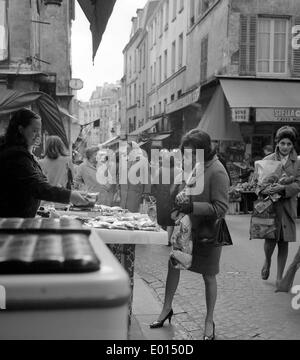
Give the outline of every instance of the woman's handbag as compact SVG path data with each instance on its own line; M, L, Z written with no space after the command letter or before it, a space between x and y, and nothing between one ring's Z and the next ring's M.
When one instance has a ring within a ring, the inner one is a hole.
M171 238L172 249L170 255L170 262L174 268L182 270L186 270L190 268L192 264L192 251L193 247L192 234L192 224L189 215L185 215L178 219L177 219Z
M194 238L197 244L214 247L234 245L233 244L230 233L224 218L219 218L212 220L208 220L201 222L197 230L195 230Z
M259 204L259 200L254 203L254 210L251 216L250 227L250 240L255 239L264 239L275 240L277 236L277 231L276 216L273 205L268 207L262 212L256 209L258 204Z

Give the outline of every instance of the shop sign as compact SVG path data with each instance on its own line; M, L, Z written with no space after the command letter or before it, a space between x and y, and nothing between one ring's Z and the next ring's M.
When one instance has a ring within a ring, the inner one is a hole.
M249 118L250 110L249 108L233 108L231 109L232 115L232 121L235 122L249 122Z
M199 98L200 94L200 88L198 88L193 91L182 97L176 101L171 103L167 105L166 110L166 114L171 113L179 110L188 106L193 103L197 102Z
M300 122L300 108L261 108L256 110L256 122Z

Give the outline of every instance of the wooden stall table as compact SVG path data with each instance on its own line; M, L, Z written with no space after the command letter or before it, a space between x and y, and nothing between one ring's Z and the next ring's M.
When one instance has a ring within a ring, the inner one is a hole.
M129 304L129 322L130 324L132 313L132 307L134 283L134 273L135 251L136 245L168 245L168 234L165 230L157 231L128 230L106 229L93 227L93 229L101 240L105 243L127 272L130 278L131 294ZM63 215L81 217L88 217L92 218L100 215L98 212L87 212L59 211L58 214Z

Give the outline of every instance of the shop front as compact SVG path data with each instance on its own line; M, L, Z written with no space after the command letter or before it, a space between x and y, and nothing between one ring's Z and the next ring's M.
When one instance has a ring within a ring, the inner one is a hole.
M197 127L201 117L202 112L201 110L201 106L199 103L200 91L200 87L197 87L180 96L176 101L174 101L167 105L166 109L166 113L169 119L170 123L170 127L172 131L172 136L170 140L170 146L174 148L179 146L183 135L192 129Z
M209 101L198 127L209 134L217 146L218 154L223 155L230 173L233 187L233 194L238 187L240 194L239 201L242 201L241 210L246 213L252 210L253 202L253 193L251 187L251 177L254 167L254 162L265 157L263 149L266 145L270 145L273 151L275 146L275 136L278 129L284 125L291 125L300 133L300 103L299 99L300 87L300 81L294 80L270 79L244 78L218 77ZM205 97L206 91L205 86L201 91L200 101ZM298 153L300 149L300 137L295 147Z
M231 114L231 122L240 124L240 129L248 151L253 159L263 158L263 146L270 145L274 148L274 141L277 130L284 125L294 126L300 135L300 103L299 99L300 87L300 81L295 80L269 79L259 79L229 78L219 77L220 84L230 108ZM296 145L298 153L300 149L300 139Z

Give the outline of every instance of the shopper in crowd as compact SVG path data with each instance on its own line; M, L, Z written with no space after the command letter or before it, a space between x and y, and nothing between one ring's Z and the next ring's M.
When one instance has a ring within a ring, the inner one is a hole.
M71 190L74 176L74 169L71 158L68 155L65 147L61 139L57 136L49 136L46 142L45 156L44 159L40 160L39 163L51 186L58 186L65 187Z
M273 149L272 145L265 145L263 148L264 157L265 157L273 153Z
M267 156L264 160L277 160L282 162L283 170L287 176L295 178L290 185L283 185L279 184L273 187L268 191L263 192L264 195L280 194L281 198L274 204L274 209L276 216L276 221L277 231L275 240L266 239L264 247L265 255L265 262L261 272L262 279L266 281L269 277L272 255L277 244L278 249L277 274L276 285L278 285L282 278L288 255L288 242L296 242L296 227L295 220L297 216L297 195L300 191L300 162L297 158L297 154L294 147L296 140L296 130L289 126L282 126L277 132L275 140L276 144L275 152Z
M156 178L155 183L152 183L152 189L151 187L152 194L156 199L157 222L162 228L168 232L168 245L171 245L170 241L174 226L174 221L171 217L172 204L171 197L171 187L174 183L174 157L170 156L170 152L166 149L158 149L160 152L159 162L158 166L159 170L157 175L153 177ZM163 174L168 175L168 181L164 181Z
M151 184L149 164L147 157L137 143L133 142L128 142L126 148L127 149L121 149L120 157L119 161L121 162L120 167L119 181L120 187L120 205L123 209L127 209L131 212L135 213L140 211L140 207L142 203L144 198L146 198L150 195L151 189ZM136 183L130 177L130 170L134 170L136 166L139 168L134 174L136 177L140 177L140 181ZM127 181L120 180L124 177L124 174L127 175Z
M32 154L32 149L39 140L41 135L41 119L39 115L25 108L14 113L7 129L3 144L0 149L0 166L1 170L0 183L0 217L17 217L26 218L35 216L40 204L40 200L63 203L72 203L76 205L84 205L89 202L78 192L69 190L64 188L51 186L48 182L39 165Z
M75 179L75 188L81 189L82 191L86 191L89 193L98 193L97 204L103 204L101 205L111 206L112 204L113 193L112 184L106 183L102 183L97 180L97 156L99 149L98 147L93 147L86 149L85 154L86 159L84 161L81 165L79 165Z
M204 280L205 286L207 313L206 314L203 340L213 340L215 337L215 325L213 319L214 311L217 295L217 285L216 276L219 272L219 263L222 249L219 247L204 246L197 242L197 235L201 230L201 224L209 219L213 220L225 216L229 203L228 193L229 191L229 179L225 169L218 159L214 150L212 151L211 140L208 134L197 129L192 130L183 137L181 146L182 152L186 149L192 149L194 153L191 161L194 169L196 165L195 152L198 149L204 149L204 188L202 193L198 195L187 195L186 190L186 183L174 188L175 207L177 212L189 214L192 222L193 246L193 257L191 271L201 274ZM162 327L166 319L170 321L173 314L172 303L178 284L180 275L180 270L173 268L169 260L168 273L166 283L165 296L163 308L157 320L150 325L151 328L155 328Z

